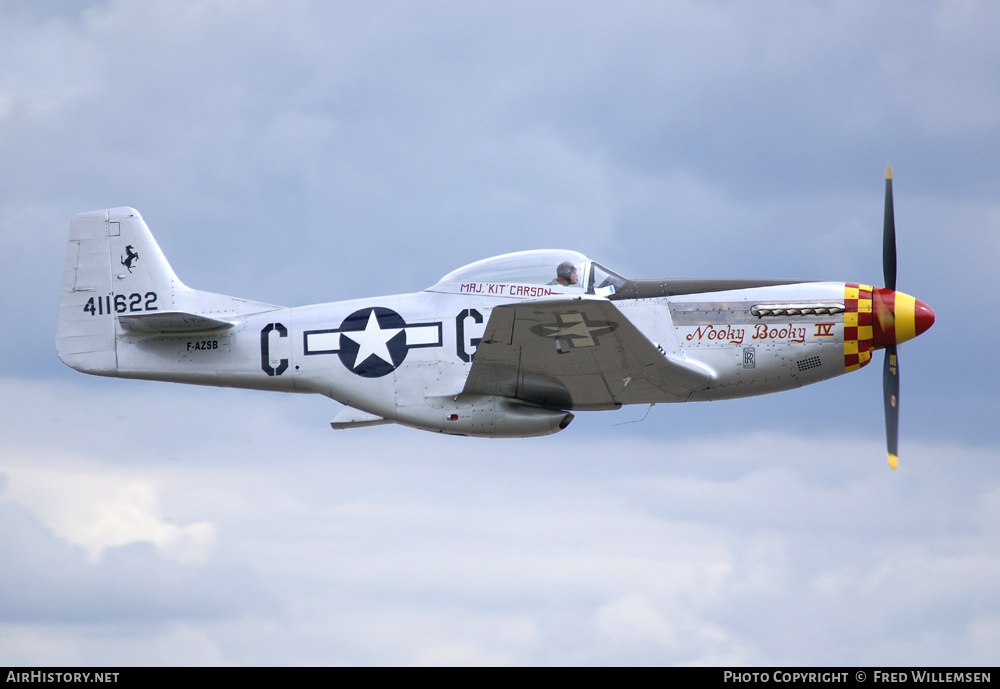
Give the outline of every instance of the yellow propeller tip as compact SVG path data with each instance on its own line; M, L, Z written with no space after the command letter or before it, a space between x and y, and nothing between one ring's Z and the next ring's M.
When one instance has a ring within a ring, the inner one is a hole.
M885 177L888 181L892 179L892 173L891 166L887 164L886 168Z
M898 460L897 456L891 453L887 453L888 465L893 470L897 470Z

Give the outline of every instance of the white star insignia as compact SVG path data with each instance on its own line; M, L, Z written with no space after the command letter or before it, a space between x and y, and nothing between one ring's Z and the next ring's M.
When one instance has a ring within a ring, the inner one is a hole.
M369 356L374 355L391 366L393 365L392 358L388 350L387 343L403 329L395 328L381 329L374 308L370 313L365 329L360 331L343 331L342 334L355 342L360 346L352 368L355 368L366 360Z

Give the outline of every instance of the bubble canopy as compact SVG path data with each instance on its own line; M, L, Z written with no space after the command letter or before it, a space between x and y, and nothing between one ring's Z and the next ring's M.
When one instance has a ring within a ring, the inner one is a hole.
M593 261L578 252L566 250L536 250L506 254L474 262L449 273L433 286L429 291L465 291L461 287L476 284L518 284L551 286L561 294L582 293L605 295L611 294L625 282L625 278Z

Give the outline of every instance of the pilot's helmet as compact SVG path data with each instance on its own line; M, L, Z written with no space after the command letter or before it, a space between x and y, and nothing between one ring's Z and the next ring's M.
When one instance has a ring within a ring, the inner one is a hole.
M570 261L565 261L558 265L556 272L558 277L568 280L572 273L576 271L576 266Z

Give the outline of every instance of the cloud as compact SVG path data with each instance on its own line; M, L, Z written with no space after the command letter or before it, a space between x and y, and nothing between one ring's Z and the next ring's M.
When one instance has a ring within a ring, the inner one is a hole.
M186 566L162 559L148 543L139 542L107 549L99 562L90 561L82 550L55 536L18 504L3 498L0 502L0 536L5 552L12 554L0 566L0 581L4 582L0 603L0 626L28 631L41 625L58 627L71 624L100 628L109 624L153 628L162 622L176 619L202 621L243 615L252 610L268 611L268 597L255 576L243 567L222 565Z
M991 450L927 445L912 449L899 473L882 466L880 444L825 435L807 439L773 433L687 441L586 427L549 438L490 442L447 437L390 427L336 433L323 427L328 414L308 420L323 399L109 381L93 386L54 384L41 394L34 385L6 378L3 436L10 439L0 462L5 550L26 555L5 565L5 630L23 641L40 625L115 626L106 645L87 643L84 663L117 658L112 639L140 628L150 646L131 639L132 662L177 662L163 644L209 663L615 664L810 663L995 663L994 639L1000 607L994 591L1000 556L995 520L1000 501ZM32 515L48 511L42 486L84 476L111 496L139 483L152 493L138 504L182 530L194 524L212 524L215 536L194 561L179 558L155 528L138 529L130 545L106 545L98 562L88 560L86 550ZM171 429L141 450L94 456L137 417ZM63 418L66 433L46 436L25 428L28 418ZM226 422L205 423L202 399L225 399ZM58 663L65 645L48 655L31 646L23 662ZM124 420L100 410L127 409ZM17 488L29 477L37 489Z
M73 544L85 548L90 563L97 563L107 548L141 542L152 543L163 556L182 562L202 561L216 538L215 528L208 521L181 526L171 524L158 504L156 485L118 471L108 471L76 458L56 458L48 455L20 456L5 467L7 477L5 494L13 501L26 506L58 536Z

